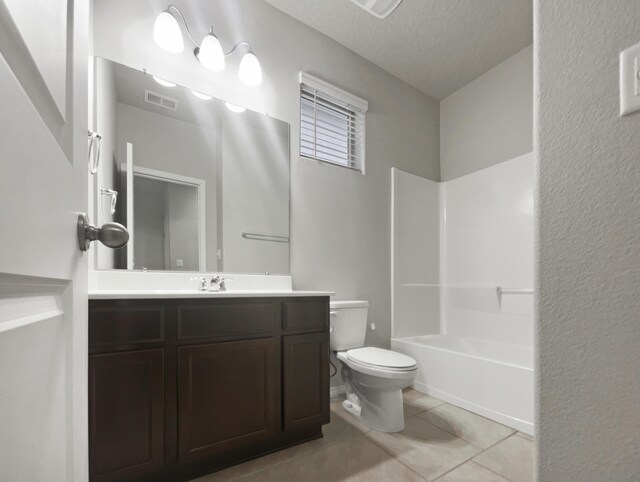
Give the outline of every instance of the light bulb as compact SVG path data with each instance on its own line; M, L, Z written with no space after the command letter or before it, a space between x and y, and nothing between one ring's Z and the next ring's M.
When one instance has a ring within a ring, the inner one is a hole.
M193 95L198 98L207 101L212 99L213 97L199 92L195 91L192 90Z
M225 104L228 109L233 112L237 113L241 113L245 111L246 109L247 108L243 107L227 102Z
M170 82L158 77L154 76L153 75L153 79L159 84L166 87L174 87L177 85L174 83Z
M253 52L249 51L242 58L239 68L239 78L244 85L253 86L259 86L262 82L262 72L260 64L257 58Z
M156 44L164 50L170 53L181 53L184 48L184 43L180 27L175 17L171 14L169 10L165 10L158 15L154 24L153 37Z
M197 51L197 57L203 67L214 72L219 72L225 69L225 59L222 47L216 36L215 36L211 30L210 33L206 35Z

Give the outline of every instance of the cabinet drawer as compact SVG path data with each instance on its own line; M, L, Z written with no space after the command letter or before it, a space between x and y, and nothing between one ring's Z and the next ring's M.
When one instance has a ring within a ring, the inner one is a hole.
M223 339L238 338L252 338L272 335L277 327L279 316L279 303L269 302L232 303L198 304L179 305L177 309L178 329L178 339L182 341L189 340L219 338Z
M89 312L89 348L113 347L115 351L120 348L125 349L133 345L141 345L153 343L162 343L165 339L165 308L161 306L115 306L111 307L92 307Z
M315 299L313 300L303 300L287 301L283 302L282 330L288 332L323 331L328 329L329 304L328 299Z

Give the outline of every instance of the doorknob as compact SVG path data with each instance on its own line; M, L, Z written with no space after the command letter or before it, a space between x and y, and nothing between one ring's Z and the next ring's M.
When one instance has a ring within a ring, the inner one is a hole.
M90 224L90 220L86 214L82 213L78 215L77 228L77 234L79 247L81 251L87 251L92 241L98 240L106 246L112 248L120 248L125 246L129 240L129 233L125 226L114 222L105 223L101 228Z

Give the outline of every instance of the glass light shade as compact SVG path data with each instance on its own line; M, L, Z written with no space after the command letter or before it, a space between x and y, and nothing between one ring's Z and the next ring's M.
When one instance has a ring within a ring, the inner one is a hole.
M253 86L259 86L262 82L262 72L260 64L256 56L250 51L243 56L239 68L239 78L244 85Z
M207 101L212 99L213 97L196 91L192 91L193 95L198 98Z
M241 113L245 111L246 109L247 108L243 107L227 102L225 104L228 109L233 112L237 113Z
M154 40L159 47L170 53L181 53L184 48L184 43L181 30L176 19L167 9L159 14L154 23L153 36Z
M165 80L155 76L153 76L153 79L159 84L166 87L174 87L177 85L176 84Z
M225 59L223 50L221 44L213 33L208 33L202 41L197 54L197 57L203 67L214 72L219 72L224 70L225 66Z

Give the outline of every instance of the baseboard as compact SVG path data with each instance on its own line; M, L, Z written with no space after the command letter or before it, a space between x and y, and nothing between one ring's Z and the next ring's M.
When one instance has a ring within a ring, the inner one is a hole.
M459 398L442 391L429 386L416 380L412 385L415 390L440 399L446 402L475 413L515 429L532 436L534 435L534 424L487 408Z
M330 387L330 398L336 398L346 392L345 385L340 385L342 386L336 386Z

